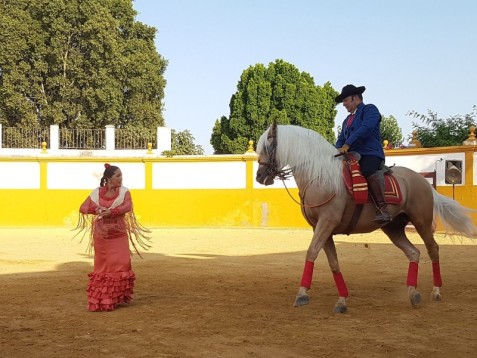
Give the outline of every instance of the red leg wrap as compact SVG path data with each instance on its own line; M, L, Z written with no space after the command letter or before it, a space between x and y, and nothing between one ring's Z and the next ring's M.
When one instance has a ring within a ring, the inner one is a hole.
M339 273L333 273L333 275L338 292L340 297L348 297L348 290L344 280L341 272L337 272Z
M418 267L418 263L416 262L410 262L409 264L407 280L407 286L412 286L417 287Z
M306 261L305 264L304 270L301 282L301 286L306 288L310 290L312 279L314 265L314 262L312 261Z
M439 261L432 263L433 274L433 278L434 286L438 287L442 287L442 280L440 270L440 266Z

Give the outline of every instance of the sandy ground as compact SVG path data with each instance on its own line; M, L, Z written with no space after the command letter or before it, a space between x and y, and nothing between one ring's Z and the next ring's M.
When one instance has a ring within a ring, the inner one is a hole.
M162 229L153 231L153 248L144 255L144 259L133 257L133 268L137 276L135 299L129 306L122 306L112 312L87 312L86 307L86 293L87 273L92 269L92 257L85 254L85 245L71 240L72 234L68 229L0 229L0 286L2 301L0 316L0 357L312 357L474 357L477 350L477 242L468 239L454 240L439 236L444 300L439 303L430 303L428 296L432 288L431 267L425 249L415 234L409 234L422 252L419 281L419 289L423 297L422 308L412 309L407 297L405 283L408 263L402 252L389 243L382 233L335 237L341 266L350 291L347 314L335 315L331 312L338 295L323 252L318 257L309 305L295 309L293 304L301 276L306 250L311 237L311 230L235 229Z

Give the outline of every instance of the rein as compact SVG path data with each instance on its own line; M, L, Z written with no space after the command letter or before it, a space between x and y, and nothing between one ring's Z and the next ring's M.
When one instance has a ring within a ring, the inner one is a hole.
M275 132L271 133L269 132L267 139L273 140L269 146L269 157L268 162L264 162L258 161L259 164L267 167L267 174L274 178L278 178L283 181L291 177L292 176L293 168L279 170L276 162L276 158L277 140Z
M306 186L303 192L303 197L299 194L301 202L298 202L291 194L287 186L286 185L284 180L282 180L282 181L287 192L292 200L299 205L306 208L313 208L320 207L326 204L332 200L336 195L336 193L332 194L330 198L329 198L323 202L315 205L308 205L304 204L304 200L306 192L306 188L307 189L309 185L313 180L310 181Z
M267 166L267 174L282 181L291 199L296 203L302 207L309 208L315 208L320 207L326 204L332 200L336 195L336 193L332 194L330 198L321 203L314 205L308 205L304 204L304 200L307 188L314 179L308 182L303 191L303 195L299 194L301 202L298 202L291 194L288 188L285 183L285 180L293 176L293 168L279 170L276 160L277 138L276 124L274 121L275 130L269 130L267 137L267 140L271 140L271 144L267 147L269 155L268 158L268 162L264 162L258 161L259 165Z

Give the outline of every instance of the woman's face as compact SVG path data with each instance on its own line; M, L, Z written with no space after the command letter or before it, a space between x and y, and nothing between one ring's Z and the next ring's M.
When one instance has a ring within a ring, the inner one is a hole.
M114 173L112 177L109 179L108 183L110 188L120 187L122 184L122 173L120 169L117 169Z

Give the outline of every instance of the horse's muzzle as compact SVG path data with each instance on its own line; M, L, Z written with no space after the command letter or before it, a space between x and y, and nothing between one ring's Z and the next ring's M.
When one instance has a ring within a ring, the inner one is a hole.
M261 184L266 186L271 185L274 183L274 178L270 175L268 173L268 168L264 166L259 166L256 173L256 181Z

